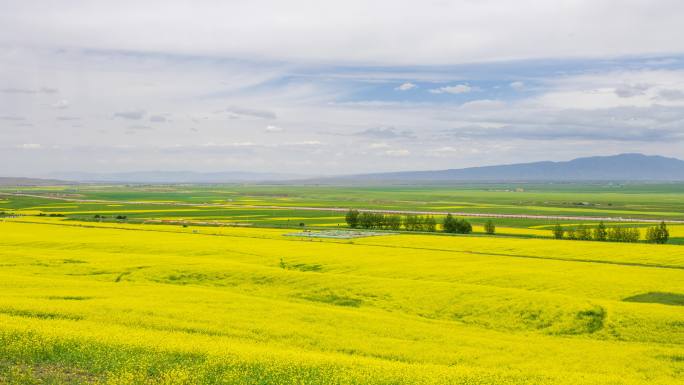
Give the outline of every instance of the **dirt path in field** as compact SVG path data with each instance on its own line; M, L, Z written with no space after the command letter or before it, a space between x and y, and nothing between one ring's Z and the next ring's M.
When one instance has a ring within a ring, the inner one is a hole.
M442 215L451 214L455 216L490 218L529 219L575 221L633 222L658 223L662 221L669 223L684 224L684 220L676 220L660 218L652 218L608 217L580 216L544 215L522 214L476 213L445 211L425 211L403 210L373 209L357 209L361 212L368 212L390 214ZM82 203L126 204L139 205L154 205L195 207L240 208L281 209L338 212L347 212L350 208L328 207L288 206L209 203L165 202L131 201L86 199L67 197L63 196L0 192L0 196L19 196Z

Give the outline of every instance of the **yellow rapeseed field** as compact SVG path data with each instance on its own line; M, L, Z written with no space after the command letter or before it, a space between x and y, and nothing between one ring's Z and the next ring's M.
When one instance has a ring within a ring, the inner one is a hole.
M471 236L417 235L402 234L342 240L309 239L283 236L287 230L228 227L192 227L63 221L57 218L21 219L0 221L0 383L205 384L682 384L684 373L684 246Z

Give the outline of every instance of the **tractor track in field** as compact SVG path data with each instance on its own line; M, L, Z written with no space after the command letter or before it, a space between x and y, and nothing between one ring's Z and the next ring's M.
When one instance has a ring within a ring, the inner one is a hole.
M680 220L660 218L647 218L580 216L521 214L479 213L444 211L395 210L385 209L358 209L359 212L367 212L389 214L441 215L451 214L456 216L490 218L528 219L581 221L628 222L657 223L664 222L678 224L684 224L684 220ZM194 207L239 208L252 208L282 210L282 209L312 211L346 212L351 208L345 207L322 207L300 206L259 205L212 203L165 202L89 199L59 196L32 194L0 192L0 196L14 196L40 198L78 203L128 204L135 205L150 205Z

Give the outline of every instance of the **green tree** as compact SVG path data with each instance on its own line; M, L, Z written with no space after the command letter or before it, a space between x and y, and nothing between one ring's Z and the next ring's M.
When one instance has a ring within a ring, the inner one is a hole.
M358 216L358 226L365 229L369 229L373 228L374 223L374 219L372 214L368 212L361 212Z
M576 230L573 228L569 228L566 232L567 239L574 240L578 239L577 238L576 234Z
M347 213L345 217L346 222L350 228L357 228L359 224L359 211L355 209L350 209Z
M495 226L492 220L489 220L485 223L484 228L485 232L490 235L495 233Z
M646 238L647 241L653 243L662 244L666 243L669 239L669 231L664 221L658 225L647 229Z
M607 238L609 241L616 242L624 242L625 240L625 232L623 228L616 226L612 226L614 227L609 228L607 232Z
M444 219L443 222L443 231L447 233L455 233L456 231L456 221L452 215L451 214L447 214Z
M662 244L667 243L669 239L669 231L665 222L663 221L662 220L659 226L661 235L660 240Z
M577 229L576 234L576 239L581 240L591 240L592 238L591 231L586 226L582 225Z
M565 231L563 227L558 223L553 227L553 229L552 230L554 238L557 239L563 239L565 234Z
M638 228L634 227L632 228L628 228L627 230L626 228L624 241L627 242L638 242L640 238L640 231Z
M601 221L598 226L594 229L593 235L593 239L597 241L606 241L607 237L607 229L603 221Z
M417 215L415 218L415 230L418 231L425 231L425 217L423 216Z
M419 221L417 216L412 214L411 214L404 216L404 226L405 230L410 231L417 231L419 226Z
M381 213L373 213L371 214L372 222L372 226L371 228L377 229L381 229L385 228L385 215Z
M463 219L461 219L457 221L456 228L457 232L463 234L468 234L472 232L472 225L467 221Z
M401 221L401 217L398 215L387 215L386 218L386 223L387 229L396 231L400 230L402 222Z
M607 240L614 242L638 242L640 238L640 232L638 228L627 228L615 226L608 229L607 236Z
M432 216L426 216L424 219L424 231L433 232L437 231L436 230L436 221L434 217Z

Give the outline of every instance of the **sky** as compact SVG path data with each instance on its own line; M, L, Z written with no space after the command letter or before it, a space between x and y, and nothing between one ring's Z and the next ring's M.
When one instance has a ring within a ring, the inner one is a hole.
M315 175L454 168L636 152L684 158L684 2L677 0L584 0L332 1L171 1L69 1L0 0L0 176L49 176L74 171L103 173L150 170L239 171Z

